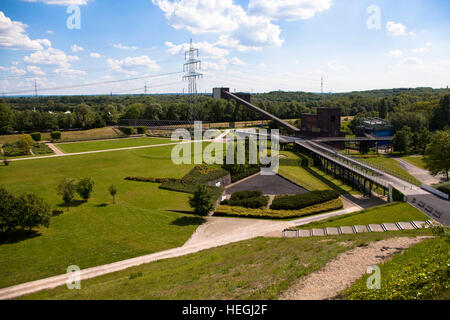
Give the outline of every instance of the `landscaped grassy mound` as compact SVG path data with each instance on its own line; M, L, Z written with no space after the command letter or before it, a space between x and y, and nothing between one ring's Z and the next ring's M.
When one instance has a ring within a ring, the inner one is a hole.
M242 217L253 218L276 219L286 219L300 217L310 215L341 209L343 206L342 200L338 198L327 202L310 206L302 209L296 210L276 210L260 208L258 209L245 208L240 206L235 206L223 205L219 206L214 214L216 216L221 216Z
M221 202L222 205L237 206L248 208L266 208L269 200L268 196L263 196L262 191L240 191L232 194L231 198Z
M449 258L448 253L450 249L450 244L448 239L440 238L428 240L413 246L402 254L396 255L392 260L381 265L381 288L378 290L372 290L368 289L366 283L369 275L367 275L357 281L351 288L346 291L344 295L347 299L364 300L406 300L429 299L448 299L450 287L449 272Z
M339 198L339 193L333 190L325 190L321 191L317 190L306 193L295 195L291 195L277 196L273 201L270 208L274 210L297 210L308 207L314 205L326 202Z
M450 181L448 182L446 182L436 186L433 186L440 191L450 195Z

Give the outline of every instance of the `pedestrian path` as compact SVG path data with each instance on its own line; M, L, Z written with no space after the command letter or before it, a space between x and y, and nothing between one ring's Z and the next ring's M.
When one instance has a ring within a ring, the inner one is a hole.
M286 238L299 238L303 237L324 236L338 235L351 234L355 234L369 232L379 232L394 231L409 230L420 229L423 227L427 228L431 226L433 221L428 220L426 221L398 222L394 223L390 223L372 224L364 225L344 226L336 227L316 228L307 230L293 229L289 228L283 230L282 235Z

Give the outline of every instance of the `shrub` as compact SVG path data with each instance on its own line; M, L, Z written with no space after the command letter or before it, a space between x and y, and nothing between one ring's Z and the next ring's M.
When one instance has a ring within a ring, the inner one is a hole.
M16 146L21 149L27 152L27 154L34 144L34 142L32 138L29 134L23 134L18 138L20 139L16 142Z
M272 203L270 208L274 210L296 210L300 209L317 204L323 203L331 200L339 198L339 193L333 190L325 190L323 191L312 191L307 193L295 195L279 196L275 197Z
M261 196L264 194L260 191L237 191L239 192L234 192L231 196L230 200L238 200L252 198Z
M392 197L394 202L404 202L404 194L395 188L392 188Z
M212 202L212 196L208 191L205 185L203 185L199 184L193 196L189 198L189 202L190 206L194 209L194 213L199 216L207 216L211 210L213 210L214 206Z
M262 195L262 192L258 191L240 191L232 194L231 198L229 200L225 200L220 203L223 205L236 206L240 206L246 208L259 208L266 207L268 203L269 199L268 197Z
M171 181L174 182L178 180L179 179L169 178L163 178L145 177L138 177L128 176L130 177L126 177L125 180L136 181L143 182L158 183L162 183Z
M222 216L241 217L254 218L277 219L288 219L317 214L340 209L344 206L341 199L335 199L324 203L314 205L298 210L275 210L260 208L246 208L239 206L235 206L223 205L219 206L214 214L216 216Z
M433 187L437 188L436 189L449 195L450 195L450 182L446 182L439 185Z
M249 167L244 171L242 171L237 173L231 174L231 182L233 183L237 181L241 180L247 177L257 173L261 170L260 167Z
M50 134L52 140L57 140L61 139L61 132L59 131L52 131Z
M29 150L24 149L16 144L18 143L10 144L7 143L2 146L3 150L5 156L9 156L12 157L17 156L30 155Z
M85 179L81 179L77 184L77 191L80 196L87 202L87 201L90 197L93 190L94 182L92 178L83 178Z
M130 135L134 134L134 129L131 127L126 127L122 129L124 134L126 135Z
M41 133L37 132L32 133L30 134L33 140L37 142L41 141Z
M138 128L137 126L137 133L140 134L145 134L147 130L147 127L143 126L139 126Z

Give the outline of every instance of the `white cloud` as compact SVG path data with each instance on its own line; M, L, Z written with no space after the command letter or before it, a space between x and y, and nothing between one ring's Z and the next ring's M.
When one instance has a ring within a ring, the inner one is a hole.
M219 48L214 44L204 41L206 42L201 42L193 43L194 47L199 49L202 53L202 56L207 55L211 56L213 58L219 58L228 55L229 51L223 48ZM190 48L190 43L184 43L176 45L171 42L166 42L165 45L169 48L166 52L175 55L183 53Z
M392 50L388 52L388 55L392 57L399 57L403 56L403 54L402 50Z
M401 23L396 23L392 21L388 21L386 25L387 33L394 36L414 35L414 33L412 32L407 32L407 27Z
M424 47L416 48L415 48L411 50L414 53L425 53L430 51L430 48L432 44L430 43L432 42L426 42Z
M137 50L138 48L139 47L131 46L125 46L120 43L119 44L115 44L112 46L119 49L128 50Z
M55 65L66 68L70 66L71 61L79 60L79 58L75 56L66 55L64 51L57 49L51 48L43 50L39 50L35 52L28 56L23 57L26 63L42 65Z
M10 72L16 75L22 75L26 74L26 71L22 69L20 69L14 66L13 65L10 69Z
M41 70L42 69L38 66L27 66L27 70L28 72L33 74L36 75L42 75L42 76L46 74Z
M148 56L143 55L138 57L128 57L124 59L117 60L111 59L106 60L110 66L114 71L124 73L130 75L135 75L139 73L134 69L140 68L146 71L155 71L159 70L159 66L157 65L155 61L151 60Z
M239 40L239 42L246 46L258 46L262 45L275 46L279 46L284 42L280 37L281 32L280 27L271 23L271 18L260 15L249 15L241 6L233 4L233 0L180 0L176 1L162 0L152 0L164 13L170 25L176 29L185 29L194 34L211 33L219 33L227 35Z
M50 34L54 34L54 31L50 30L48 30L44 33Z
M90 52L90 56L93 58L98 59L102 57L102 55L101 54L92 52L91 54Z
M79 52L84 51L84 48L75 44L71 46L72 53L73 52L75 53Z
M76 70L68 68L62 67L64 68L59 68L54 70L54 72L61 76L77 76L86 74L87 73L81 70Z
M248 46L240 44L239 40L238 40L227 35L221 35L215 45L222 47L244 52L247 51L255 51L262 50L262 46Z
M290 21L297 20L305 20L314 17L316 13L329 9L331 6L331 0L279 0L275 1L271 0L249 0L249 14L262 15L274 19L282 19Z
M51 47L51 42L47 39L37 39L33 40L29 38L25 31L27 25L19 21L12 21L8 16L7 18L1 10L0 13L0 48L4 48L18 50L41 50L44 46Z
M30 2L41 2L50 5L62 5L66 6L73 5L86 5L90 0L23 0L21 1Z
M239 65L243 66L248 64L236 57L233 57L230 61L231 64L235 65Z
M418 64L423 64L423 60L419 58L415 57L409 57L404 59L403 58L402 63L407 64L413 64L411 65Z

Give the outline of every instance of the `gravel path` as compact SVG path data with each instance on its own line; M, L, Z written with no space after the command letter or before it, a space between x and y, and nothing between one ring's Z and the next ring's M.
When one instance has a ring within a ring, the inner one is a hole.
M321 270L311 274L297 282L282 295L279 299L286 300L320 300L331 299L335 297L341 292L352 285L356 280L360 278L366 273L367 267L382 263L396 254L428 237L419 237L415 238L401 237L372 242L366 247L358 247L340 255L334 260L330 262Z
M402 167L409 173L423 183L431 185L432 184L436 184L440 183L440 181L439 177L432 176L429 171L425 170L414 165L405 160L398 158L394 158L400 165Z

